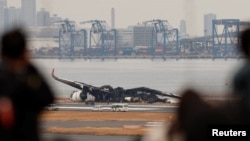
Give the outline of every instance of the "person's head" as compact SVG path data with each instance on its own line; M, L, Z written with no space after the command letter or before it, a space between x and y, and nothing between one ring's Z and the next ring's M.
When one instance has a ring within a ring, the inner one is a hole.
M170 134L179 133L183 133L185 137L186 137L189 132L192 131L192 128L195 122L195 119L206 110L209 109L209 105L201 98L201 93L191 88L187 88L189 89L185 89L182 93L181 98L178 109L177 110L177 119L171 127L168 133L170 141L172 139L172 135Z
M180 100L178 111L177 109L178 116L179 114L178 119L182 127L182 128L186 128L192 124L193 120L197 116L205 110L209 108L209 106L201 97L201 93L191 88L184 90L182 93L181 102Z
M20 29L18 28L7 31L3 35L1 41L1 55L2 59L10 59L8 60L20 59L25 53L27 49L26 48L26 36L24 32Z
M250 58L250 27L241 32L240 37L240 44L241 42L240 48L241 52L247 57Z

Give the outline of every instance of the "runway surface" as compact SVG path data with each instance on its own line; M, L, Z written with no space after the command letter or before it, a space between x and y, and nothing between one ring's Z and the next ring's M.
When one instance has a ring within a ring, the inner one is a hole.
M124 125L137 125L146 126L148 122L152 122L150 121L68 121L64 122L56 121L51 121L49 122L43 122L41 123L41 127L42 129L52 127L62 127L66 128L83 127L121 127ZM136 141L137 137L135 136L110 136L104 135L106 136L100 135L88 135L66 134L58 134L42 133L42 141L96 141ZM157 105L151 104L153 105L133 104L129 104L129 108L128 112L138 112L136 111L143 112L175 112L177 108L177 106L167 105ZM80 111L78 110L87 111L92 111L93 105L87 105L80 103L81 104L69 103L59 103L61 104L57 104L58 110L66 110L73 111L75 110ZM97 105L103 105L105 111L111 111L111 104L101 103L95 104Z
M140 104L129 104L128 109L129 112L138 111L159 112L176 112L177 106L173 105L158 105ZM93 107L93 105L77 104L68 104L62 103L64 104L57 104L59 110L78 110L91 111ZM95 104L98 105L102 105L104 111L111 111L111 104L104 103L106 104L100 103Z
M42 141L136 141L137 137L133 136L104 136L88 135L81 135L59 134L49 134L45 133L47 134L42 134L41 137Z
M56 127L65 127L69 128L78 127L122 127L124 125L142 125L142 126L146 125L147 122L150 122L148 121L83 121L79 122L69 121L65 122L66 121L62 122L42 122L41 127L41 128Z

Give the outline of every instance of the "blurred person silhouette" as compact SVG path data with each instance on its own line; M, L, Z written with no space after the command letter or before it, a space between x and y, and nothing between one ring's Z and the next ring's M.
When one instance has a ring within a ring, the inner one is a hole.
M167 135L168 135L169 140L174 141L176 137L181 136L182 138L182 140L188 140L184 138L188 138L188 134L189 130L192 130L189 128L192 128L194 123L195 118L205 109L207 109L210 107L205 103L204 103L202 99L199 96L198 92L195 91L191 89L187 89L182 92L182 96L180 102L178 106L179 106L177 110L177 118L175 122L173 122L169 128Z
M226 123L227 121L223 113L221 113L213 108L213 107L201 98L201 93L193 89L189 88L181 92L181 97L180 102L177 109L176 118L174 121L166 122L166 124L162 126L155 128L153 128L142 137L142 141L206 141L208 138L207 130L210 125L213 124L222 123Z
M240 69L238 70L234 76L232 83L233 89L232 93L236 98L237 99L239 104L238 103L237 116L238 114L240 119L237 119L242 122L240 123L246 124L244 123L250 124L250 27L247 28L241 32L240 37L240 51L245 57L244 63Z
M161 126L152 128L143 136L142 141L185 141L189 140L191 141L197 138L198 139L202 139L203 136L200 131L199 135L195 133L196 129L200 128L198 131L202 128L196 124L197 120L198 119L203 118L202 115L210 110L210 106L205 102L202 99L199 95L201 94L192 89L186 89L180 94L182 95L180 101L178 105L177 114L176 112L177 118L173 121L167 122Z
M189 88L190 89L186 89L182 92L182 96L177 111L177 118L170 126L167 131L167 139L171 141L181 140L188 141L204 141L209 140L208 134L209 126L216 125L226 124L230 123L230 121L225 114L215 107L209 104L201 98L201 93L193 89Z
M15 28L6 32L2 35L0 52L1 56L0 73L0 141L15 141L19 140L26 141L40 141L39 130L39 116L43 110L46 105L53 103L54 99L54 95L51 89L41 74L31 62L29 55L29 52L27 48L26 33L20 28Z

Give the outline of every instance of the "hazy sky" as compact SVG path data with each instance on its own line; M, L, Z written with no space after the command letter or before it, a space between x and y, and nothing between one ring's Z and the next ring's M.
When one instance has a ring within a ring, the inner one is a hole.
M213 13L217 15L217 19L239 19L243 21L250 21L250 0L37 0L37 11L41 8L45 8L52 14L57 14L63 18L68 18L74 20L78 23L82 21L95 20L95 19L102 20L106 20L109 25L111 25L111 7L115 8L115 17L116 21L115 26L117 28L125 28L130 25L134 25L138 23L142 23L144 21L156 19L168 20L171 26L175 28L179 28L179 24L181 19L186 20L187 26L187 32L191 35L203 35L203 18L204 14ZM20 0L8 0L8 6L20 7Z

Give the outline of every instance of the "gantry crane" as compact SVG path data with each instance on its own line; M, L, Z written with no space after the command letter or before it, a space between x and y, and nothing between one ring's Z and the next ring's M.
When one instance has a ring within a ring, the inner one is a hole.
M72 57L78 55L83 55L87 54L87 31L83 29L79 30L76 29L76 23L67 19L65 20L63 20L55 22L55 24L59 24L61 27L59 31L59 57L61 58L66 56L67 57Z
M240 20L238 19L222 19L220 20L213 20L212 23L212 27L213 33L212 31L213 50L213 56L225 56L236 55L237 53L237 48L239 45L239 40L240 24Z
M91 54L89 55L116 55L117 53L117 47L116 34L116 30L114 29L108 29L108 27L106 21L98 20L92 20L88 21L80 22L80 24L91 24L91 28L89 34L89 49L91 50ZM101 49L99 52L98 49ZM94 44L91 43L95 42L94 43Z
M158 46L163 46L162 56L163 55L171 54L173 55L178 54L178 34L178 29L174 28L171 27L167 20L163 20L158 19L154 20L144 21L143 24L146 25L150 24L153 25L152 36L151 44L152 48L152 55L156 54L155 53L155 47Z

